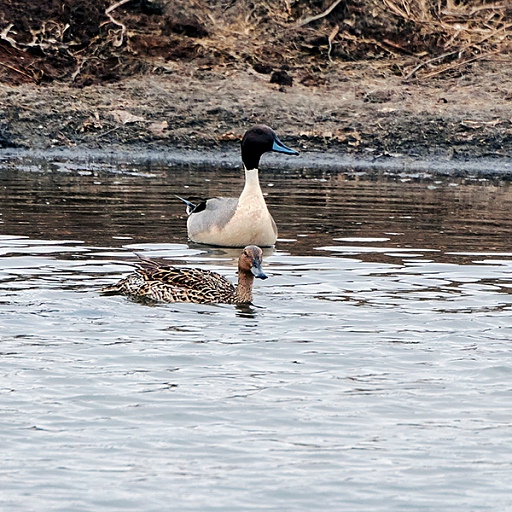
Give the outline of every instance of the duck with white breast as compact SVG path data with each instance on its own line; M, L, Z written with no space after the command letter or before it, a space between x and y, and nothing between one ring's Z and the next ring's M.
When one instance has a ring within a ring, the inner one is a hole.
M260 159L264 153L273 152L295 155L299 153L283 144L272 129L265 125L256 125L246 132L241 142L241 152L245 173L245 185L239 197L235 198L217 197L194 204L181 198L187 205L187 212L188 216L187 225L189 239L193 242L203 244L226 247L244 247L248 245L256 245L262 247L269 247L275 245L277 238L277 228L274 220L269 212L260 186L258 170Z

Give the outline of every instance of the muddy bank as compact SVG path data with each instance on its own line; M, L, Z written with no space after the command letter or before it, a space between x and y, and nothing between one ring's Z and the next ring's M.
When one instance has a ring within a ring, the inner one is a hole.
M70 148L91 149L128 148L140 150L201 149L237 151L242 134L251 124L264 123L271 125L287 143L303 151L314 151L372 160L386 158L461 160L480 158L506 161L512 157L512 72L508 63L479 63L479 69L459 78L425 83L406 83L388 73L377 76L375 68L361 64L338 68L325 76L325 84L314 87L297 84L287 88L270 82L268 76L252 71L198 71L194 66L175 69L162 76L142 76L117 83L78 88L64 84L38 86L27 84L16 87L0 85L0 147L21 149Z
M11 0L0 15L0 147L27 150L55 148L134 151L199 150L236 152L243 132L254 123L269 123L287 143L303 151L371 162L422 161L462 162L476 159L507 164L512 154L512 84L510 7L504 3L483 4L478 0L447 2L352 0L347 1L283 2L164 0L68 0L60 3L31 0Z
M374 162L399 160L459 162L474 158L506 163L512 156L512 85L510 8L503 3L483 5L477 0L466 0L456 3L398 2L321 0L314 2L196 2L192 0L69 0L59 3L34 0L11 0L0 15L0 148L34 149L65 148L78 151L123 149L133 151L199 150L236 152L243 132L254 123L267 123L289 144L303 151Z

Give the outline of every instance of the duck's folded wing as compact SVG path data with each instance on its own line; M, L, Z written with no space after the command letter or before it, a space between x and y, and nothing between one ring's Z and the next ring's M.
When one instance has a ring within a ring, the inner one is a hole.
M221 230L232 218L236 210L238 203L238 198L228 198L220 197L209 199L199 204L193 212L189 215L188 224L189 235L192 239L195 234L205 232L210 232L216 230Z
M219 274L206 270L189 268L165 267L161 266L157 271L153 272L149 278L151 282L150 287L154 289L167 288L175 294L183 295L188 301L197 302L223 302L234 296L235 288L231 282Z
M218 285L226 283L231 284L226 278L217 273L206 270L191 268L183 268L168 266L161 266L150 276L151 280L157 281L176 286L181 286L189 288L197 288L206 287L210 285Z

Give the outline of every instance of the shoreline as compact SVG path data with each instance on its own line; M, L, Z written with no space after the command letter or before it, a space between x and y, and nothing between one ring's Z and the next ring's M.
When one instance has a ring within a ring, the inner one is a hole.
M0 84L0 156L17 155L25 159L42 155L83 161L92 158L138 158L194 165L205 164L239 165L239 146L242 135L250 125L265 123L274 128L283 142L301 152L302 157L278 161L278 165L331 170L337 168L367 168L399 172L432 171L443 173L510 174L512 154L512 68L506 63L479 63L478 69L462 77L422 83L404 83L397 77L387 74L376 76L374 68L361 66L341 74L337 70L325 75L325 84L317 87L298 86L282 87L269 83L268 76L248 71L216 71L200 72L194 68L178 68L168 75L145 75L116 83L79 88L61 83L44 86L24 85L13 87ZM272 163L272 155L266 155L263 164Z
M161 166L166 166L170 169L177 167L199 168L214 167L241 168L238 145L232 145L223 149L198 150L178 148L165 148L149 149L143 146L137 147L112 147L105 149L80 147L68 148L57 147L42 149L0 149L0 170L7 168L16 168L36 170L73 170L65 164L81 165L80 169L94 171L97 164L104 165L120 164L141 166L147 164ZM408 157L393 156L375 158L340 154L335 152L308 151L300 153L299 157L285 157L268 154L263 157L261 168L262 172L282 170L304 170L329 174L338 172L364 174L389 173L404 176L419 174L425 177L445 176L460 177L495 178L512 181L512 158L492 158L484 157L468 159L451 159L435 158L427 159Z

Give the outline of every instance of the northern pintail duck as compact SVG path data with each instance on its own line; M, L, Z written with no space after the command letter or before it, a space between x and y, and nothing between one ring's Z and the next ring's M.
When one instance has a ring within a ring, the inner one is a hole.
M262 260L262 251L259 247L252 245L244 248L238 259L238 283L236 287L224 277L215 272L194 268L186 268L162 265L152 260L138 256L140 260L135 271L114 285L103 288L101 292L108 295L121 294L136 298L168 302L190 302L202 304L215 304L219 303L236 304L248 303L252 302L252 289L254 278L267 279L261 268Z
M181 198L187 205L187 226L189 239L194 242L209 245L229 247L242 247L253 244L264 247L273 246L277 239L277 227L268 209L259 183L258 168L260 159L263 154L271 151L298 156L298 152L285 146L279 139L274 131L266 125L256 125L245 133L241 145L241 152L245 173L245 185L239 198L229 198L221 197L209 199L195 204Z

